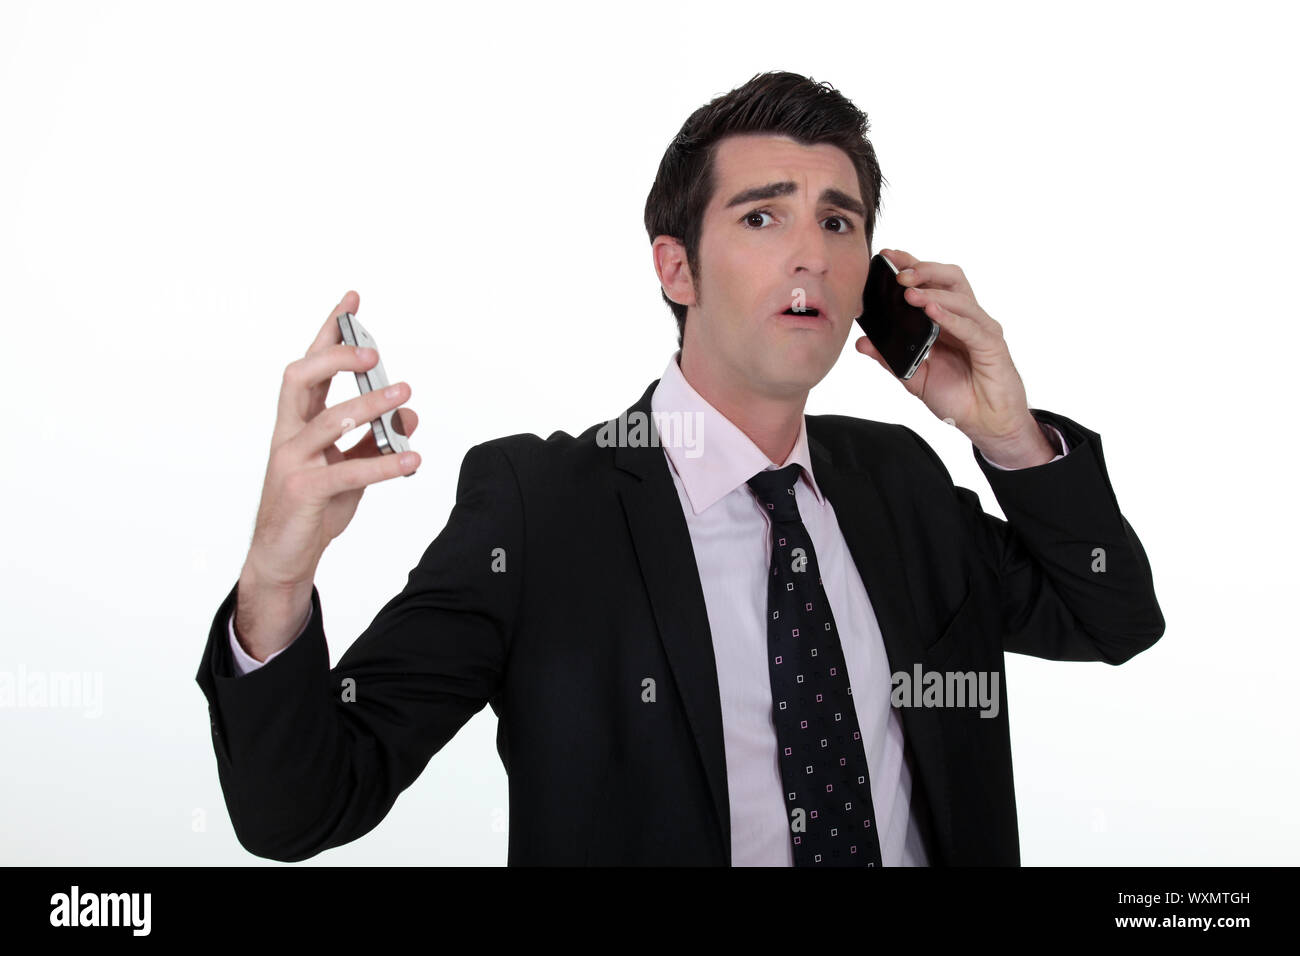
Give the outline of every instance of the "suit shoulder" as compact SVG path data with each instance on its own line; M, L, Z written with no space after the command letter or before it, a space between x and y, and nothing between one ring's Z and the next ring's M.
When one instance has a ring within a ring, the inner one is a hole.
M592 425L576 436L562 430L555 430L546 439L534 433L519 433L487 440L470 449L470 455L478 449L490 449L502 454L518 475L525 475L533 479L555 476L573 477L589 472L595 466L609 458L610 449L598 443L597 436L606 421Z
M938 468L948 474L939 457L921 436L905 425L841 415L815 415L806 417L808 436L824 445L835 459L855 467L868 467L877 470L883 467L898 467L908 470Z

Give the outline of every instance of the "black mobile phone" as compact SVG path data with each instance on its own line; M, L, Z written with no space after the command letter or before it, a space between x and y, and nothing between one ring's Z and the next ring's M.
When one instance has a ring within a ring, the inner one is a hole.
M376 445L382 454L400 453L410 450L406 437L396 430L393 420L396 409L385 412L371 423ZM347 344L356 347L366 347L378 350L377 343L351 312L344 312L336 317L343 341ZM389 383L381 360L377 360L375 365L370 370L354 372L356 380L362 394L387 388Z
M902 380L909 380L929 353L940 332L940 326L925 313L924 308L909 304L904 295L906 288L897 281L898 270L885 256L876 253L871 259L862 301L863 311L857 321L894 374Z

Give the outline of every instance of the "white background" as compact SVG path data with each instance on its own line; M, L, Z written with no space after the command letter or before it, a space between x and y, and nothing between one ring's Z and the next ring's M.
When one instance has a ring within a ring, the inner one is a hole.
M15 707L0 710L0 862L50 864L249 864L226 815L196 670L215 610L236 580L250 542L283 367L302 355L341 294L355 288L392 380L412 383L419 475L370 487L350 528L327 550L317 578L334 662L394 593L448 517L463 452L492 436L581 430L620 413L660 374L676 346L674 321L660 298L642 211L661 153L693 109L766 69L788 69L830 82L867 112L887 185L874 243L963 267L982 305L1001 323L1033 406L1063 413L1101 434L1114 491L1149 555L1168 631L1158 645L1121 667L1008 657L1007 677L1023 859L1026 864L1296 864L1295 541L1293 445L1296 225L1294 18L1286 4L703 3L618 5L370 3L14 3L0 5L0 282L6 358L1 670L101 674L104 713ZM494 747L495 717L486 708L451 741L373 833L305 864L505 863L507 782ZM991 513L1001 513L962 435L939 421L851 343L806 409L903 423L920 432ZM348 373L333 382L330 405L357 393Z

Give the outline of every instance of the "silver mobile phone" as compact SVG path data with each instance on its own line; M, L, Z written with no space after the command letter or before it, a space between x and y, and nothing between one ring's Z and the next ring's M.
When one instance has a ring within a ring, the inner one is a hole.
M393 419L396 408L385 412L371 423L376 444L382 454L402 453L410 450L407 438L396 430ZM337 317L343 340L346 344L356 347L366 347L378 350L375 340L349 311ZM361 394L388 388L389 383L381 357L370 370L354 372Z

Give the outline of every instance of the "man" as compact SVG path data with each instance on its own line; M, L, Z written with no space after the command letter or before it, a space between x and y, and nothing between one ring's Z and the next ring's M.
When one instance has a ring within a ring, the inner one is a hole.
M998 324L980 307L961 269L886 249L908 293L943 329L931 355L905 387L965 434L1009 521L985 515L974 492L955 487L935 453L907 427L842 416L804 416L807 393L833 366L861 308L881 179L864 116L835 90L791 73L763 74L694 113L665 155L645 210L656 270L679 327L679 352L624 415L574 436L517 435L482 443L465 454L453 513L398 593L330 671L320 595L310 581L323 544L346 527L364 485L410 471L380 457L369 438L345 454L332 447L341 431L405 400L369 395L325 410L322 397L334 372L370 363L339 344L333 316L357 308L349 292L306 355L288 368L257 532L241 578L216 613L197 678L209 701L220 778L238 838L253 854L298 861L368 833L456 731L487 703L499 717L498 749L510 781L510 864L865 865L1019 864L1003 663L1004 650L1054 659L1122 662L1154 643L1165 630L1145 553L1111 491L1097 434L1058 414L1030 409ZM856 349L885 364L864 336Z

